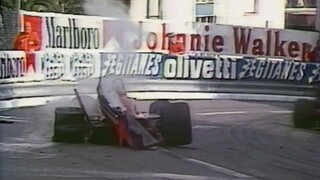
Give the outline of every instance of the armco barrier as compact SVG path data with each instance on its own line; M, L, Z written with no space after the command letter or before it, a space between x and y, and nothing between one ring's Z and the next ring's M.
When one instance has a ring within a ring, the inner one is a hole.
M309 63L309 64L291 61L264 61L240 59L184 56L169 56L158 53L111 53L63 51L48 51L44 52L36 52L33 57L33 64L29 62L28 72L25 77L20 77L20 82L26 83L14 83L8 84L12 78L4 77L0 87L0 94L1 106L14 107L14 105L5 105L8 101L33 97L61 97L73 95L73 88L78 88L82 94L95 94L99 78L122 77L126 81L128 90L133 97L148 99L166 98L195 99L209 99L213 98L224 99L241 99L283 101L294 101L299 98L312 98L315 88L320 86L320 64ZM31 81L41 81L39 82L29 82Z
M126 83L126 87L128 91L128 95L137 99L191 99L222 99L245 100L276 101L291 102L300 98L311 99L313 94L311 89L305 88L300 91L292 87L292 89L286 91L284 87L276 90L275 88L271 91L269 86L269 90L265 90L266 86L259 85L255 84L235 84L223 82L212 82L210 83L201 81L175 80L163 80L140 78L132 78L126 77L124 79ZM9 108L27 105L42 105L48 100L62 99L65 102L67 97L74 96L73 88L77 88L81 94L94 95L96 94L96 89L99 79L97 78L90 78L74 82L57 81L28 83L6 84L0 85L0 108ZM44 97L41 99L37 98L39 97Z

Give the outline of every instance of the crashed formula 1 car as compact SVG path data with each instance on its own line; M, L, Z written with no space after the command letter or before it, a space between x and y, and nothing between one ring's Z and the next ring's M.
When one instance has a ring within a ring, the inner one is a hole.
M125 145L135 149L147 149L154 146L176 146L187 145L192 142L192 134L190 113L189 104L182 102L177 102L173 103L166 100L159 100L152 102L149 108L149 112L136 112L136 107L132 99L127 98L123 79L118 78L114 79L108 78L100 78L99 84L97 88L98 100L87 96L82 96L75 90L77 103L81 107L59 107L55 109L55 117L53 142L67 142L72 143L87 142L104 145Z

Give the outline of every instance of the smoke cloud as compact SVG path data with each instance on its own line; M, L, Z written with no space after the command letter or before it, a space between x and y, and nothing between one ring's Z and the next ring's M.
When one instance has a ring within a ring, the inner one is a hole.
M129 18L128 11L128 7L126 7L126 5L121 2L123 1L115 0L86 0L83 5L83 8L86 14L89 15L99 16L108 17L128 18Z
M105 17L106 21L104 24L104 38L108 40L108 44L104 44L104 52L118 53L125 52L135 52L133 45L134 40L138 37L139 33L138 25L130 18L129 12L129 8L120 0L86 0L83 5L83 8L86 15ZM100 89L102 93L106 92L110 86L112 79L117 78L126 79L126 77L122 77L106 76L107 77L102 77ZM87 83L82 82L83 85Z
M134 52L132 44L133 40L137 37L139 32L138 27L130 18L129 13L129 8L119 0L86 0L83 6L84 11L86 15L90 15L97 16L106 17L106 19L109 19L107 23L104 23L104 37L108 40L108 44L104 44L104 51L109 52Z

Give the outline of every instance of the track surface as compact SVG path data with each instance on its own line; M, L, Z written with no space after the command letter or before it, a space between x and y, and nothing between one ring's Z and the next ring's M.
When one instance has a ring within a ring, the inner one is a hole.
M137 151L125 148L102 146L87 144L59 144L51 143L52 130L54 115L54 108L65 104L65 102L54 103L39 107L26 108L0 112L0 115L23 117L12 124L0 124L0 156L1 180L76 179L211 179L245 179L314 180L320 179L320 135L315 132L293 129L290 122L292 104L290 104L212 100L213 101L189 101L192 113L194 142L189 146L177 148L160 148L156 150ZM138 102L139 110L146 111L150 102Z

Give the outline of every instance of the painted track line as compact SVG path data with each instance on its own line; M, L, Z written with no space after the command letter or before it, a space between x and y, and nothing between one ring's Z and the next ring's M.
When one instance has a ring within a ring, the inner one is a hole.
M94 178L103 179L101 178L108 179L137 179L146 180L153 179L158 180L162 179L173 180L225 180L230 180L230 178L224 178L212 176L191 175L185 174L172 173L150 172L120 172L104 171L90 170L67 168L62 169L62 168L47 169L43 168L31 169L27 168L21 168L17 170L32 173L37 173L37 177L43 177L43 179L49 177L57 179L64 178L80 179L81 178L90 179ZM11 168L4 168L3 170L7 172L15 172L17 171L16 167L14 170Z
M270 113L284 114L290 114L294 112L292 111L267 111Z
M195 159L190 158L186 158L182 160L189 162L203 166L209 167L211 169L215 171L216 171L229 175L233 176L237 178L253 179L252 178L254 177L250 176L240 173L236 172L222 167L212 164L202 161Z
M219 126L205 125L196 125L191 128L193 129L212 129L221 128Z
M215 112L201 113L196 114L202 116L215 115L225 115L240 114L245 114L248 112L244 111L233 111L229 112Z
M1 119L0 117L0 122L5 123L29 123L29 121L23 120L17 120L5 119Z
M246 111L234 111L218 112L211 112L201 113L197 113L196 115L200 116L204 116L221 115L227 115L244 114L250 114L265 113L282 114L290 114L294 112L292 111L287 111L289 110L285 111L284 110L280 111L254 111L250 112Z

